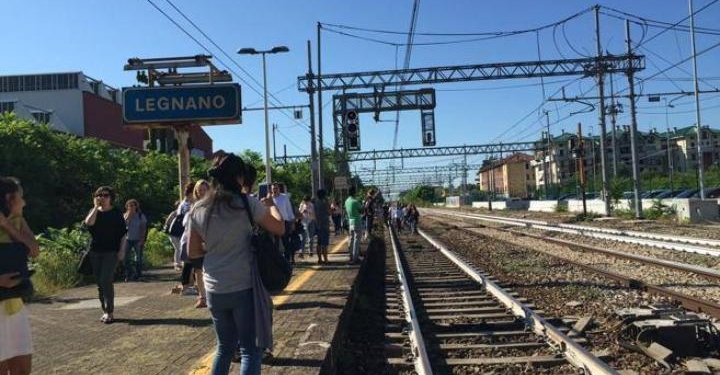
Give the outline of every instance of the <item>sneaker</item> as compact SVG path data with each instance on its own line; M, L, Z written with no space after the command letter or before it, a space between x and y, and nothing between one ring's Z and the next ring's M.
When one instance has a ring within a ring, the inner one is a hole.
M109 314L105 313L101 316L100 321L101 322L105 323L108 318L109 318Z
M186 296L197 296L198 294L198 293L195 287L190 287L183 290L182 289L181 295Z

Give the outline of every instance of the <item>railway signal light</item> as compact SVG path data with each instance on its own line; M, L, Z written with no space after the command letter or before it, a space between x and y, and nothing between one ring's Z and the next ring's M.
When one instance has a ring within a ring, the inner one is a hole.
M349 151L360 151L359 119L358 114L356 110L350 110L346 112L345 119L346 141L347 139L346 148Z
M423 146L435 146L436 144L435 132L434 115L434 111L422 111L421 114L422 140Z

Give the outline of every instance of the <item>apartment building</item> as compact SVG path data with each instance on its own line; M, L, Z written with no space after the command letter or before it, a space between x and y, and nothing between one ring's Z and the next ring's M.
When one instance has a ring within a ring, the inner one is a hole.
M530 164L535 158L531 155L520 153L515 153L504 158L486 160L478 172L476 180L481 191L492 192L497 196L524 198L530 197L535 189L535 174Z
M646 132L638 132L636 136L636 144L638 155L638 164L640 173L651 172L663 174L672 170L676 172L687 172L696 170L698 166L697 139L697 129L694 125L681 128L676 127L660 133L654 128ZM576 134L563 132L559 136L550 136L550 143L546 139L537 141L538 147L531 165L534 169L536 188L541 189L547 177L549 184L561 184L576 176L577 164L576 154L578 138ZM606 137L606 159L608 171L612 171L613 158L617 157L618 169L629 171L632 161L630 127L626 125L617 128L615 143L618 152L613 153L611 131ZM701 133L702 159L704 168L720 162L720 130L713 129L708 126L702 126ZM595 169L600 173L600 136L584 137L585 165L586 174Z
M0 76L0 112L14 112L18 117L39 123L48 123L53 129L83 137L91 137L104 140L116 146L140 150L156 149L164 152L173 153L178 150L172 130L162 129L151 131L127 128L123 125L122 112L121 91L102 82L87 76L81 72L56 73ZM195 126L189 131L192 145L191 154L209 158L212 154L212 140L200 126Z

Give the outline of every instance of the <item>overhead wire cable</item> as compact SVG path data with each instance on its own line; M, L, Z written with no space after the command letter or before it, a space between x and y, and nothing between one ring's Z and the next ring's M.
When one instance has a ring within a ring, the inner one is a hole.
M548 24L533 28L520 30L508 31L482 32L449 33L428 33L416 32L415 35L422 36L498 36L513 35L532 32L545 29L553 26L553 25L568 21L584 14L592 10L594 8L590 7L558 21ZM346 25L327 23L321 23L321 25L343 29L358 31L387 34L408 35L408 32L376 29L358 27Z
M194 22L181 10L173 4L171 0L165 0L168 4L188 22L216 48L225 56L246 75L257 85L262 88L263 86L260 82L238 63L221 47ZM264 94L254 87L248 82L241 77L238 73L232 70L226 65L227 68L232 71L245 83L260 96L264 96ZM275 105L284 106L284 103L278 99L271 93L269 93L271 98L276 101ZM296 122L299 122L287 113L286 110L281 110L288 118ZM308 129L309 132L309 124L304 124ZM175 21L174 23L179 27L180 27Z
M430 42L413 42L413 46L423 46L442 45L466 43L488 40L505 37L519 35L546 29L568 21L589 12L593 8L588 8L584 10L558 21L535 28L519 30L509 31L474 33L416 33L416 35L425 36L484 36L481 38L475 38L450 41ZM325 30L338 34L381 44L392 45L406 46L408 43L398 43L359 35L340 30L351 30L355 31L390 34L401 35L407 35L409 33L356 27L327 23L321 23Z

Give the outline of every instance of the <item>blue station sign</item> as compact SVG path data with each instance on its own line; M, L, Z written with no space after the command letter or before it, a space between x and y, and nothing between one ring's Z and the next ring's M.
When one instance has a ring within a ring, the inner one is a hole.
M241 92L239 84L213 84L208 85L179 86L171 87L137 87L123 88L123 119L125 124L165 124L194 123L202 125L235 123L240 123L241 109Z

